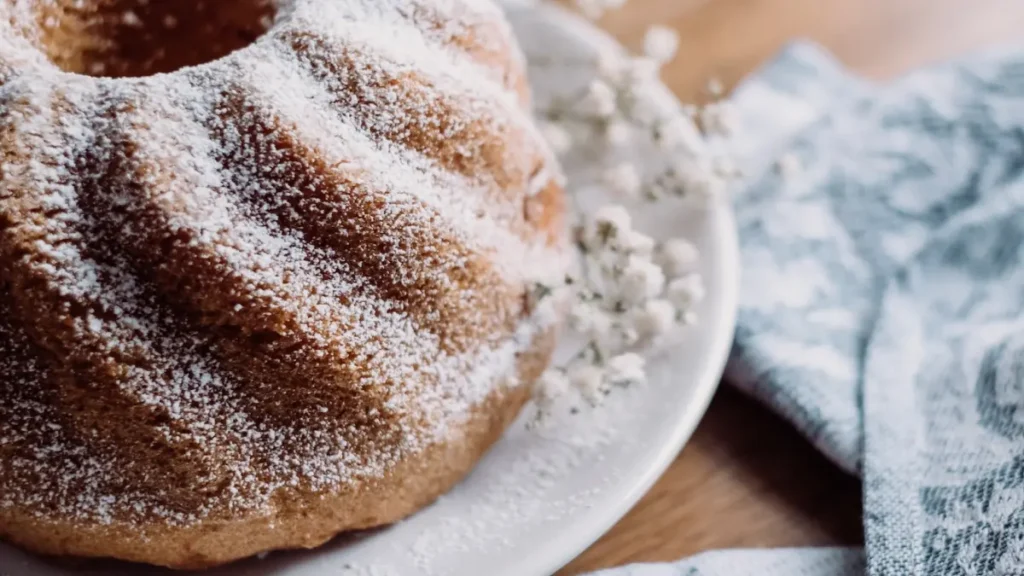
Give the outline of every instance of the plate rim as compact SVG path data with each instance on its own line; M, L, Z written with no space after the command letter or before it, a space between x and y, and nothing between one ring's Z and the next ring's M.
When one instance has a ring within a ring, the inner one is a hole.
M551 575L574 560L618 523L650 490L686 446L705 414L721 382L732 345L738 310L739 255L735 219L731 210L724 210L715 217L722 222L715 229L721 228L723 279L721 328L713 334L710 359L693 389L693 399L683 412L669 440L663 443L644 471L636 477L624 494L613 505L592 508L572 523L585 529L565 532L566 536L554 540L542 551L536 551L529 556L537 561L524 560L524 566L515 567L515 575L520 576L524 574Z
M577 529L564 531L562 536L551 540L543 549L534 551L519 565L502 570L502 574L520 576L524 574L551 575L574 560L618 523L650 490L674 461L688 442L706 412L723 376L734 338L738 311L740 260L737 222L727 196L709 208L708 217L715 244L718 276L715 286L720 289L717 328L707 331L711 343L709 357L693 388L692 401L687 404L667 441L663 442L643 472L633 477L622 495L606 506L592 507L575 519L572 525ZM506 0L504 7L542 11L555 22L568 28L578 37L595 45L613 46L621 51L621 44L604 30L566 9L547 1L526 4L513 0ZM659 84L678 103L678 97L659 80Z

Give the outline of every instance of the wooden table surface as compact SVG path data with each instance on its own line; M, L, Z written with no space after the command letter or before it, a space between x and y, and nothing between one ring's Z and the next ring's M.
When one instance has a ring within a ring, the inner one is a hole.
M670 561L702 551L732 547L767 547L859 544L862 540L859 481L840 472L781 420L733 390L723 386L690 443L658 483L616 527L559 574L568 575L635 562ZM792 38L810 38L824 45L854 70L881 80L915 67L986 46L1014 41L1024 29L1024 3L1019 0L630 0L624 9L611 13L600 23L630 46L637 46L646 28L655 22L676 28L681 34L680 57L663 72L665 81L685 102L701 98L710 78L717 78L729 87L764 61Z

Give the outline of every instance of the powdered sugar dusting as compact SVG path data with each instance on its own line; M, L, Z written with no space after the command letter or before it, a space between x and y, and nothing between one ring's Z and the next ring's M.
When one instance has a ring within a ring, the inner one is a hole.
M533 282L561 274L562 252L522 207L556 172L509 79L520 62L501 17L489 1L280 0L271 29L254 44L217 61L167 74L119 79L94 78L62 72L41 55L38 10L58 0L20 0L0 5L0 146L5 150L0 205L0 457L9 467L0 476L0 506L98 524L152 521L186 526L216 514L272 514L274 494L287 488L329 492L362 478L378 478L403 458L451 437L474 406L514 378L517 356L554 321L553 313L526 310L524 292ZM339 47L361 74L347 78L326 64L343 54L295 51L296 33ZM398 78L414 73L421 101L397 101L399 85L366 82L350 102L345 90L362 77ZM454 157L413 135L438 133L460 148ZM494 162L479 160L490 138L502 144ZM136 12L124 12L121 22L136 28L147 24ZM477 26L505 33L469 43ZM157 487L181 485L172 495Z

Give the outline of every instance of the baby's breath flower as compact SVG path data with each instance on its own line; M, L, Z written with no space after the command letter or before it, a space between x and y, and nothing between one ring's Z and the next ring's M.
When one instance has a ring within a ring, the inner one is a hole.
M676 324L677 311L673 303L665 299L653 299L648 301L640 308L635 311L632 316L634 328L641 338L654 339L667 333Z
M570 388L570 383L568 378L563 370L555 368L550 368L541 375L535 386L534 396L539 406L542 410L546 410L550 408L552 404L565 395Z
M704 130L708 135L729 136L735 134L738 129L739 123L739 113L731 103L724 101L719 101L708 104L701 110L700 115L701 123Z
M617 235L624 234L632 229L632 219L627 209L621 205L615 204L608 204L597 210L593 217L592 224L592 230L589 236L603 244L605 244Z
M635 90L639 88L646 88L650 86L657 80L660 67L659 62L651 58L645 57L635 57L627 61L620 78L620 89Z
M621 323L617 325L618 331L614 334L618 338L617 347L619 349L627 348L635 344L640 341L640 334L635 327Z
M699 251L690 241L676 237L665 242L659 247L656 260L669 278L676 278L693 271L699 260Z
M686 114L682 112L658 124L655 129L655 144L662 150L679 150L695 154L703 150L704 144L692 119Z
M607 118L612 116L617 110L617 97L615 91L608 83L598 80L594 80L589 86L581 104L585 111L599 118Z
M568 320L571 328L577 332L584 334L594 340L600 340L606 338L612 327L612 320L607 313L602 310L597 306L589 302L580 302L575 305L570 312Z
M574 304L570 310L568 318L569 327L578 332L584 333L590 330L591 320L598 308L591 303L586 301L582 301Z
M630 163L621 163L605 171L603 176L603 180L613 194L625 198L634 198L639 195L643 184L641 177L635 165Z
M664 287L665 279L662 269L648 259L631 256L622 272L620 283L620 290L623 301L630 304L642 302L659 294Z
M608 313L598 310L591 319L589 331L586 334L591 340L599 344L607 340L614 327L614 320Z
M677 32L670 28L663 26L653 26L646 33L644 39L644 55L655 61L663 64L672 60L675 56L678 50L679 44L679 37Z
M576 229L581 254L579 275L558 288L576 295L569 309L569 326L586 341L572 361L563 367L547 371L538 383L537 402L541 411L550 410L554 397L573 392L596 404L614 387L644 382L644 360L638 353L678 325L697 322L693 309L706 295L698 270L699 251L692 243L678 238L659 243L636 228L628 210L617 203L601 207ZM626 147L644 143L664 152L675 162L658 173L649 172L646 160L620 159L599 167L598 182L589 185L600 186L625 202L640 197L654 201L673 196L702 200L724 196L726 184L740 174L734 165L707 152L706 140L735 133L740 116L729 102L717 101L705 106L681 106L668 110L657 78L661 68L679 52L679 36L672 29L656 25L645 34L642 53L636 57L609 49L594 60L594 78L574 102L557 101L547 113L550 122L540 128L554 151L563 156L577 145L589 152L633 152ZM595 19L625 0L575 0L581 11ZM721 83L713 82L707 87L715 98L723 92ZM540 297L552 290L545 285L533 292ZM596 136L594 151L584 138Z
M626 108L631 110L642 97L648 95L658 76L660 65L657 61L647 57L636 57L616 55L602 55L597 62L597 78L617 91L626 96Z
M607 143L613 146L622 146L629 142L634 130L626 121L620 119L612 118L603 126L603 135Z
M651 258L655 245L654 239L636 230L631 230L626 233L616 236L615 246L619 251L642 258L647 259Z
M696 166L690 166L675 174L678 191L687 196L699 202L703 202L724 196L727 185L727 180L713 171L710 167Z
M691 273L671 281L666 288L666 297L679 309L684 311L695 305L700 303L705 298L706 293L701 276L695 273Z
M573 388L579 391L583 397L592 402L598 402L603 395L606 389L605 384L604 374L601 368L593 364L581 362L573 365L570 369L569 374L569 379Z
M659 121L664 113L664 100L653 88L657 84L647 81L630 80L620 91L620 102L621 114L635 125L645 127L648 136L653 138L654 129L650 128Z
M607 364L607 379L612 383L620 386L643 383L646 379L644 371L645 363L644 358L635 353L629 352L613 357Z
M626 65L627 59L626 57L616 52L604 52L597 57L597 78L613 85L619 84L621 80L623 71Z
M610 297L614 292L614 285L626 265L630 255L620 249L617 240L613 238L608 243L601 246L589 255L589 259L596 281L607 287L603 292L604 296Z

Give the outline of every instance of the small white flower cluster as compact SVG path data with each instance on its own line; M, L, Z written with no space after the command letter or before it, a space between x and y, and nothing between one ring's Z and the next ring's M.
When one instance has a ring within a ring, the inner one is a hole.
M661 64L665 64L673 60L678 50L680 42L678 34L675 30L661 26L654 26L649 29L645 35L643 47L645 56Z
M735 134L737 130L739 122L738 116L736 110L727 102L713 102L702 108L700 115L700 120L703 128L706 133L728 136Z
M702 107L682 107L667 116L664 104L658 105L658 77L661 67L674 59L679 46L678 34L670 28L654 26L645 34L642 56L628 56L615 53L603 54L595 61L596 73L588 85L572 98L553 103L550 109L543 111L547 118L540 128L556 153L563 156L577 148L595 146L621 148L645 132L655 147L682 161L653 177L644 178L635 165L621 162L608 168L602 180L605 185L625 201L637 198L656 200L667 197L688 197L699 201L723 196L730 180L736 176L734 167L721 158L714 158L706 153L705 136L730 136L737 131L738 117L730 102L714 101Z
M620 205L608 205L598 210L588 225L577 231L577 239L582 255L582 277L569 283L575 294L569 314L569 326L586 340L581 350L566 366L549 369L538 387L538 402L542 412L569 389L577 390L588 402L596 403L614 387L644 382L644 360L636 351L657 341L678 324L695 322L691 308L703 299L704 291L700 276L695 272L700 257L697 248L685 239L674 239L661 243L635 229L629 212Z
M535 396L541 416L551 411L566 394L576 394L592 404L598 404L613 388L645 382L643 350L660 340L676 326L696 323L694 308L705 296L704 285L697 271L700 255L695 245L681 238L659 242L635 228L629 211L615 203L601 208L576 230L581 263L579 275L568 280L565 289L572 291L568 326L583 339L578 353L563 366L551 367L538 382ZM600 173L600 184L624 202L643 198L653 201L668 197L714 198L722 194L737 171L725 161L706 154L705 136L724 136L736 131L735 115L727 103L714 102L704 107L682 107L666 118L664 105L657 102L659 69L674 58L681 42L675 30L656 25L644 36L642 56L611 54L596 59L593 80L572 98L555 102L544 112L547 120L540 128L553 149L561 156L595 145L606 150L628 149L638 135L646 135L652 144L676 162L661 174L646 178L638 160L614 162ZM576 0L579 9L590 18L597 18L610 9L621 7L626 0ZM544 294L561 288L542 286Z

